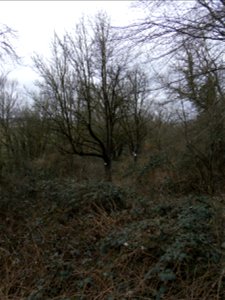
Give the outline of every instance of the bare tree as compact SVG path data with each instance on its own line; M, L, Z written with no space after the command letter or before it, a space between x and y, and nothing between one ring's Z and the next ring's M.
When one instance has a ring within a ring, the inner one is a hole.
M15 149L15 140L13 130L14 125L15 127L15 118L18 107L18 101L19 101L17 89L17 82L8 80L7 75L2 75L0 78L0 140L2 160L3 158L12 160L15 158L16 147Z
M136 1L135 4L139 8L143 8L145 16L140 20L124 28L124 36L132 42L132 46L148 45L148 50L151 54L151 59L158 59L166 56L169 59L173 58L173 54L182 47L183 41L193 42L197 40L208 40L214 43L215 47L225 42L225 2L222 0L204 0L182 1L161 0L151 1L145 0L143 1ZM163 63L165 64L165 59Z
M144 142L148 133L147 127L150 117L149 110L149 106L146 102L150 102L149 95L149 83L148 76L140 68L136 67L132 71L128 71L126 77L124 84L123 91L125 94L124 98L126 99L121 107L121 112L122 116L121 121L122 127L125 133L126 144L129 146L130 151L133 156L135 163L140 155Z
M67 33L62 39L55 36L52 49L52 60L48 62L37 56L33 59L37 70L44 80L38 83L41 90L47 101L44 106L53 122L54 130L58 132L64 139L69 147L62 147L62 150L68 153L84 156L89 156L101 158L104 162L106 179L111 181L112 160L121 153L121 148L124 142L122 139L122 129L120 121L121 115L120 109L125 100L123 95L122 88L128 66L127 61L127 53L122 53L118 40L114 38L114 33L110 25L108 18L103 14L98 14L95 23L88 27L83 21L77 27L75 36Z
M47 118L42 116L37 108L33 107L24 106L19 109L17 113L16 119L15 121L16 125L14 128L14 134L16 135L17 147L17 157L18 155L24 168L25 166L30 164L34 160L42 158L47 152L47 146L49 143L49 126Z
M185 110L185 106L180 116L183 123L184 135L189 156L191 156L200 175L201 181L207 187L207 191L211 192L215 192L215 185L218 180L218 177L223 175L224 171L223 167L225 160L224 156L225 142L224 138L225 128L224 114L225 108L225 90L223 68L224 70L224 63L220 56L216 57L207 41L202 41L194 46L184 42L182 54L177 55L177 61L174 70L177 81L168 84L168 87L174 100L185 102L189 101L196 110L196 117L190 122Z
M9 26L3 24L1 25L0 26L0 58L1 62L0 65L2 65L6 58L7 57L9 57L14 60L18 60L18 56L14 48L12 43L12 39L16 38L16 31L9 27Z

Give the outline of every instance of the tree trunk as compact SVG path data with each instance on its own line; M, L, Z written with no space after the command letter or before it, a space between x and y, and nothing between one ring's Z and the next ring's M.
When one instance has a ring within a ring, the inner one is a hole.
M105 180L109 182L112 182L112 166L111 162L106 162L104 163L105 169Z
M138 159L138 156L136 152L134 151L132 152L133 158L134 163L137 163Z

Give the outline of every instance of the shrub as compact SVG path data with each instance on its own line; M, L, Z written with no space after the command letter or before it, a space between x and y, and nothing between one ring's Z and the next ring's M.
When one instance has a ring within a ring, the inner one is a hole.
M105 182L88 182L81 184L75 182L71 180L61 181L45 181L40 184L39 188L41 192L42 198L52 202L67 210L68 213L73 214L88 212L93 211L103 210L108 213L126 208L126 192L121 188L116 186L111 183Z

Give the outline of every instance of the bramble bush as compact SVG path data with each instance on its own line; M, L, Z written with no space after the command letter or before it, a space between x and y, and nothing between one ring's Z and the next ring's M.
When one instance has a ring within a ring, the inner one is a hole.
M143 197L127 188L119 187L111 183L99 182L86 182L81 184L71 180L39 180L32 187L35 193L35 198L28 192L31 187L28 183L18 187L14 186L13 194L7 191L1 194L1 234L0 263L1 277L6 279L0 286L0 299L27 299L31 300L46 299L138 299L142 298L153 299L223 299L225 295L224 257L225 253L221 246L225 239L224 232L224 222L223 203L215 198L203 196L191 196L179 198L172 197L153 199L150 194Z

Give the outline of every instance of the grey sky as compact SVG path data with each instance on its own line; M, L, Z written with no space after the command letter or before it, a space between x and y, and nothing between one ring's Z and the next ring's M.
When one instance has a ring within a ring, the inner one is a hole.
M35 52L48 56L49 52L49 45L53 36L54 31L59 34L61 34L67 30L71 30L79 20L83 14L91 16L95 15L98 11L103 10L107 12L111 19L113 25L125 25L136 19L140 13L137 8L132 8L130 4L134 1L0 1L0 22L9 26L18 31L18 39L14 42L17 52L23 59L24 64L28 66L31 64L31 55ZM28 67L13 67L10 77L17 79L21 84L30 84L36 77L35 73Z

